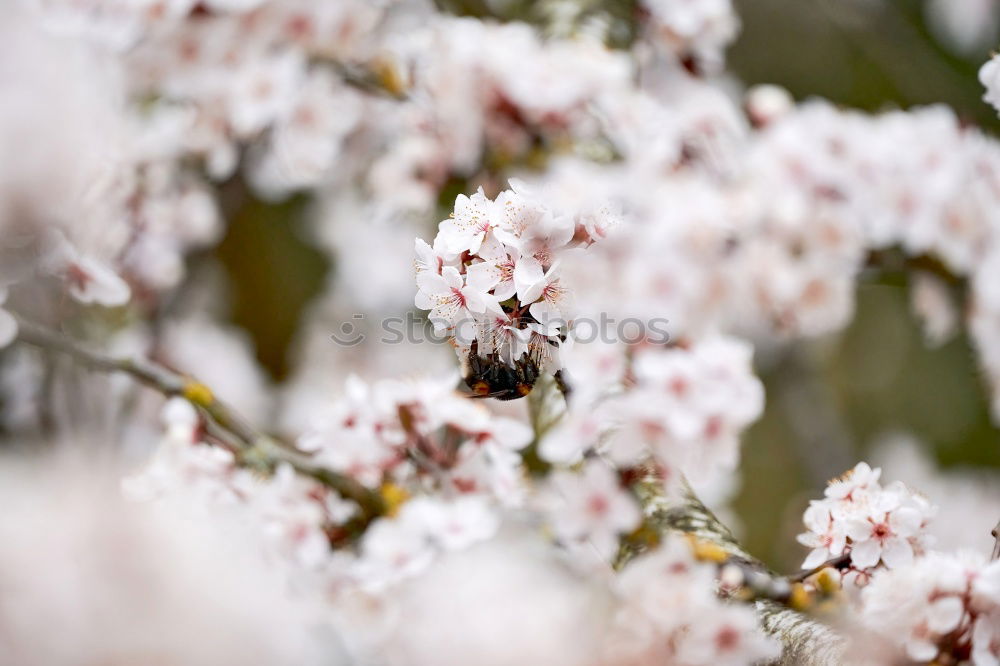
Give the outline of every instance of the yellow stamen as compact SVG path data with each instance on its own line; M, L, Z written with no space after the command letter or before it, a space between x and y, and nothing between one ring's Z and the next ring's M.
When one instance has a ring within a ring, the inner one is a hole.
M805 611L811 606L813 601L811 596L802 583L796 583L792 586L788 604L792 609L800 611Z
M206 385L192 379L184 385L182 392L183 397L197 406L206 407L210 405L214 402L214 396L211 390Z
M380 487L379 492L382 498L386 508L386 515L393 517L398 513L399 509L410 497L409 493L399 485L389 482L385 482Z

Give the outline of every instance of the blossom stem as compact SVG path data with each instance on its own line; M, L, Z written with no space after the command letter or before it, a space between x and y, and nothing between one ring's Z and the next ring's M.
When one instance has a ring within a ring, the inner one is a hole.
M992 560L1000 560L1000 523L999 521L993 529L991 533L995 540L995 542L992 554Z
M146 359L136 358L114 358L86 348L64 335L18 317L18 341L51 352L64 354L92 370L109 373L122 373L168 397L182 397L192 404L205 418L213 431L211 440L233 450L236 460L244 466L260 468L270 471L280 463L288 464L299 473L315 479L358 505L367 521L385 513L385 507L381 497L352 478L315 465L299 452L280 446L271 436L258 430L226 403L220 401L208 387L193 378Z

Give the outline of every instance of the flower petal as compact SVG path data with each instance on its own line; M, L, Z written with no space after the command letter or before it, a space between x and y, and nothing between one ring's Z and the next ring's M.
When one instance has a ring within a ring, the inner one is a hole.
M478 291L483 292L488 291L498 284L501 278L501 271L496 265L490 262L481 262L467 266L466 273L466 277L468 285Z
M522 257L515 267L513 276L519 300L523 303L531 303L537 300L541 295L545 285L542 265L533 257Z
M11 314L0 307L0 348L3 348L12 342L16 336L18 331L17 321Z
M901 507L891 513L889 519L889 523L894 533L906 537L916 534L919 530L922 523L922 517L919 511L913 508L907 507Z
M939 599L930 604L927 614L928 627L933 631L940 634L948 633L957 628L965 613L965 605L958 596L947 596Z
M851 559L854 566L861 569L866 569L875 566L879 561L882 554L882 547L876 540L869 540L856 544L851 551Z
M898 537L889 540L882 549L881 558L887 567L894 568L905 566L911 563L913 559L913 550L908 540Z
M850 519L846 521L845 528L846 535L855 541L864 541L871 538L872 529L872 525L868 520L854 519Z

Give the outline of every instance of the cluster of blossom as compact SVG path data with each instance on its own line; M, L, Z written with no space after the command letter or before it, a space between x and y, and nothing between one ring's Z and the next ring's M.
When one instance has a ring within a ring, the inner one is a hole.
M298 574L336 569L335 554L330 545L349 537L345 527L357 514L357 507L315 480L297 473L287 464L281 464L267 480L238 465L232 453L209 439L191 405L177 398L167 403L163 414L165 433L159 447L144 469L122 482L127 496L141 502L184 495L212 505L239 505L245 508L259 529L264 549ZM454 498L429 494L408 499L395 517L376 520L363 534L357 559L340 575L367 590L377 590L419 573L431 563L435 550L463 548L494 535L499 521L494 502L482 493L474 493L474 480L463 478L458 471L448 488L454 488ZM411 409L420 429L429 424L417 413L419 405L399 402L395 420L361 422L365 415L351 411L352 404L338 405L334 410L338 418L359 420L354 433L355 443L367 436L366 447L376 449L393 435L385 431L395 428L401 433L400 421L403 410ZM412 494L432 492L414 479L408 488L395 487L395 492L404 500ZM314 458L334 469L341 469L331 457L320 452ZM308 435L318 446L323 436L333 434L328 430ZM365 470L355 467L350 469L358 480L368 480ZM408 457L405 444L394 447L399 458ZM333 445L327 440L328 448L350 445L346 436ZM386 469L386 484L394 471L399 478L399 470ZM515 489L503 496L509 501L516 496ZM382 387L383 406L387 406L386 387ZM479 443L487 450L492 444L485 440ZM469 403L455 399L459 407ZM354 383L355 398L360 387ZM434 397L440 403L443 394Z
M368 487L377 488L386 483L392 483L412 492L429 483L443 492L485 494L504 504L517 505L522 495L519 451L531 442L532 434L528 426L514 419L492 416L487 409L454 392L454 377L447 377L442 380L406 381L386 380L369 385L355 377L348 381L344 397L322 413L298 441L299 448L312 454L318 463L351 476Z
M993 232L990 214L999 195L993 185L1000 160L1000 148L978 132L960 127L953 113L942 107L870 117L816 101L779 112L759 108L767 101L751 94L751 111L768 114L765 126L732 143L720 158L732 173L723 180L701 168L688 168L668 179L649 176L647 159L629 156L623 173L608 172L620 185L617 198L623 201L635 228L607 247L609 270L587 270L602 277L615 276L600 302L611 301L610 293L629 295L625 307L640 312L656 309L669 312L674 325L695 332L713 323L737 330L813 335L843 327L852 313L852 285L869 252L899 245L911 256L935 255L957 274L969 274L981 262ZM650 259L666 254L671 261ZM628 169L632 160L643 169ZM548 178L561 180L558 170ZM658 203L671 200L669 209Z
M441 222L433 247L417 238L417 307L428 311L436 329L453 333L458 354L494 358L509 365L526 356L541 370L559 370L558 349L567 333L572 316L572 288L561 280L560 263L604 237L614 221L613 215L581 217L572 213L549 208L516 182L513 189L502 192L492 201L480 190L470 197L458 195L452 217Z
M709 483L734 470L739 458L739 438L743 430L762 414L764 401L763 386L752 370L752 347L736 338L709 337L686 346L641 346L634 349L627 360L625 346L588 348L583 344L573 350L567 370L571 382L582 387L562 421L544 436L538 452L553 463L572 464L591 453L598 453L626 470L652 458L670 488L684 475L694 484Z
M618 122L620 163L598 167L569 159L555 164L539 179L555 201L580 190L582 178L605 200L619 202L625 223L598 246L585 264L567 264L563 270L573 280L580 312L606 312L623 318L668 315L673 336L697 337L717 329L755 338L820 335L846 326L853 312L855 283L862 269L891 263L897 248L925 269L972 279L968 323L990 386L1000 386L1000 356L996 344L999 306L995 297L997 230L992 212L1000 202L1000 145L976 130L963 126L945 106L867 116L814 100L795 108L774 89L752 91L747 100L753 131L736 122L719 122L710 138L689 134L682 124L673 139L674 150L628 137L649 134L624 122L653 122L634 115ZM947 290L935 289L935 298L918 300L932 333L955 316ZM675 106L664 106L660 118L678 112Z
M419 640L403 622L394 633L380 634L376 626L395 626L397 614L414 602L415 589L423 613L439 590L440 578L455 565L454 554L468 550L472 559L477 543L503 549L510 533L500 528L523 520L508 510L518 506L539 511L559 549L577 555L590 548L605 563L617 550L619 536L637 527L641 517L635 498L623 488L617 473L602 460L592 459L576 471L557 470L535 488L537 495L528 502L511 502L518 490L504 487L502 497L486 491L486 482L438 468L435 475L420 475L424 464L443 464L442 454L466 459L463 449L476 449L479 458L498 444L495 432L517 425L503 418L489 418L481 408L436 384L387 382L369 388L352 380L347 396L329 411L322 426L299 441L314 452L312 461L346 472L371 485L391 486L402 504L394 514L374 520L359 538L356 548L331 549L339 528L355 516L354 507L315 481L282 466L267 480L236 467L233 455L212 443L191 406L179 400L169 402L164 413L165 435L158 453L142 473L127 480L124 488L135 499L164 498L180 493L211 505L244 506L258 526L264 547L302 588L303 581L318 582L335 630L356 634L355 656L390 655L390 663L408 663L423 658L410 642ZM715 565L698 563L684 539L674 539L627 567L598 601L602 609L592 639L605 664L645 664L654 656L670 657L670 663L700 666L723 663L746 664L777 654L776 642L760 633L752 608L719 601L714 591ZM546 554L545 576L521 593L542 601L552 593L580 595L591 586ZM566 650L569 635L555 623L547 625L544 650ZM465 658L485 653L480 638L463 647ZM518 567L532 566L518 558L526 553L504 551L504 559ZM365 598L369 610L356 616L344 611ZM544 543L533 519L531 553ZM363 441L379 460L359 459ZM566 664L589 664L596 654L587 654ZM488 656L499 659L508 648L499 647ZM516 481L531 492L518 467ZM503 446L524 446L523 437ZM503 616L501 626L517 620Z
M669 488L684 475L696 485L734 470L740 434L762 411L763 388L752 372L749 337L826 334L847 324L858 271L892 247L971 280L971 328L1000 413L1000 147L940 107L870 116L812 101L797 107L779 88L751 90L743 108L709 79L739 26L729 0L642 1L636 19L642 24L634 52L610 50L584 36L543 40L541 30L444 16L425 3L309 2L305 0L47 0L30 4L32 14L0 9L0 54L37 65L27 76L0 70L0 88L18 101L0 110L0 139L7 152L28 157L0 173L0 306L20 308L33 300L36 272L83 304L157 306L157 296L179 286L192 249L216 242L222 233L212 182L247 180L258 195L279 196L297 190L320 191L320 243L341 251L333 293L367 307L412 292L392 277L407 266L411 220L401 212L428 213L455 176L495 193L511 165L545 165L535 188L513 181L512 188L488 199L484 191L458 198L432 245L417 240L417 306L452 334L462 358L515 367L521 358L547 373L565 367L574 390L562 421L536 433L517 420L492 415L452 390L454 382L351 382L334 406L300 407L314 422L291 426L309 460L396 500L359 535L349 531L357 507L313 479L282 466L262 479L239 465L185 402L170 402L166 433L149 467L125 488L138 498L162 497L177 492L248 511L273 559L288 564L326 597L328 616L368 634L387 628L374 642L377 664L587 663L571 659L586 586L556 560L564 553L608 563L624 536L641 525L641 511L625 482L638 465L653 464ZM848 577L862 584L864 611L905 642L911 657L969 653L983 665L998 657L996 566L927 554L927 502L901 485L878 485L879 472L861 464L806 511L808 567L849 556ZM712 571L675 540L626 567L613 583L618 599L595 604L613 613L610 655L600 663L748 664L777 654L758 629L751 608L719 602ZM175 366L199 371L206 357L227 368L212 384L254 415L267 413L266 384L244 349L204 322L164 330L158 355ZM573 345L568 324L576 313L669 318L674 345ZM485 648L484 636L551 635L547 649L524 657ZM948 294L922 282L915 302L929 322L945 322ZM530 479L523 453L535 436L542 459L556 467L545 479ZM511 548L504 528L521 516L531 515L532 546ZM501 613L535 602L550 614L543 625ZM459 635L469 650L439 657L442 626ZM1000 101L1000 64L983 67L988 101ZM0 307L0 347L16 334L16 321ZM315 368L299 392L319 394ZM449 607L441 588L467 590ZM462 614L468 633L441 619ZM498 618L507 633L472 618Z
M129 111L160 159L138 159L137 184L131 198L135 233L122 259L129 278L160 289L179 282L184 251L215 239L219 224L199 177L176 164L190 155L202 157L213 178L224 178L235 170L241 149L251 143L248 178L264 193L327 185L346 138L363 124L385 126L354 142L364 154L344 161L372 166L363 174L350 167L335 179L349 183L356 175L383 205L399 196L402 208L428 209L448 174L472 174L489 151L524 156L542 135L544 148L556 148L559 133L577 143L604 131L624 158L624 169L604 169L601 178L629 188L613 197L626 202L643 230L623 235L634 251L621 255L605 293L628 293L628 310L670 309L677 326L695 329L706 321L810 335L842 326L851 313L851 283L864 255L858 229L872 229L876 246L899 241L918 254L932 246L964 272L968 254L981 238L981 211L990 209L989 176L995 150L973 132L960 130L940 111L869 118L812 103L795 113L769 115L776 127L750 133L735 104L712 85L672 75L631 84L629 59L583 39L543 41L525 24L498 25L425 13L427 8L340 3L334 8L299 2L197 3L179 1L153 7L97 0L45 3L46 23L63 34L87 34L114 47L132 46L122 54L130 92L143 106ZM719 53L737 25L729 2L643 3L643 21L678 53ZM344 63L375 66L393 61L388 70L408 79L409 100L376 100L345 84ZM723 183L702 173L723 167L744 176ZM652 153L661 168L689 167L670 180L649 166ZM930 160L941 186L921 187ZM935 221L943 230L898 221L901 216ZM422 30L407 30L416 17L432 18ZM940 151L958 141L963 149ZM590 185L603 170L593 169Z
M148 296L178 286L184 274L184 257L189 251L218 241L222 226L214 194L199 176L179 162L186 154L180 144L186 130L187 112L125 103L120 64L104 57L85 42L63 34L47 23L44 9L11 2L2 9L5 58L24 61L25 67L6 70L0 76L0 87L13 102L0 113L0 139L8 153L23 155L17 166L6 169L1 179L4 206L0 213L3 265L0 285L11 290L11 299L40 319L66 307L60 304L66 294L81 305L124 306L134 295L139 308L149 304ZM63 116L66 107L77 110L70 119ZM54 73L72 72L68 78Z
M22 61L25 66L0 71L0 91L10 101L0 112L0 141L6 153L21 157L4 165L0 174L0 236L0 288L9 289L11 302L16 302L21 284L56 285L56 291L85 304L120 305L129 299L129 287L115 271L114 259L127 240L128 228L122 221L129 185L128 156L128 133L120 128L121 116L116 101L113 72L103 67L95 56L77 44L59 40L41 30L29 12L14 4L0 10L1 57L8 62ZM65 118L62 111L68 107L76 110L72 118ZM6 317L6 339L14 328ZM54 72L69 73L66 79Z
M846 571L845 577L858 585L865 585L879 564L891 569L907 566L918 556L924 553L931 541L925 529L936 510L923 496L914 493L899 481L884 487L879 484L881 470L862 462L842 477L829 483L823 500L812 500L804 515L804 522L808 531L798 537L799 542L813 549L802 565L804 569L813 569L830 560L848 558L841 568Z
M142 119L166 114L184 129L174 142L184 155L201 159L209 176L219 181L234 173L246 147L246 176L259 192L269 195L349 183L355 178L387 206L428 211L437 190L451 173L470 174L477 169L486 150L508 158L528 156L535 143L587 131L587 103L628 86L629 58L588 39L542 41L534 27L516 23L501 25L441 15L422 2L382 3L313 3L300 0L274 0L234 4L177 2L154 9L106 0L46 3L45 18L50 27L71 34L83 34L121 52L129 94L143 103ZM377 87L403 99L385 100L358 89ZM697 43L697 33L684 38Z
M207 172L215 179L226 179L237 169L241 147L253 143L248 178L265 193L280 193L321 184L340 155L342 141L360 122L363 104L360 93L347 87L333 65L359 58L373 45L375 29L384 16L384 7L367 3L268 2L232 11L188 11L173 20L153 21L139 43L126 56L130 88L133 95L153 96L162 112L184 113L185 132L176 144L190 155L203 157Z
M348 381L345 396L324 412L320 420L297 441L317 465L342 473L375 490L410 499L396 518L377 521L364 535L359 579L376 586L424 561L435 538L448 547L456 547L483 530L489 537L497 523L497 506L521 506L527 488L518 451L530 442L531 430L515 420L491 416L485 408L461 397L450 389L451 380L414 382L385 381L369 386L356 378ZM276 548L304 566L318 566L327 560L330 540L355 513L355 507L314 480L297 475L288 465L279 467L273 479L264 483L236 465L233 454L208 442L198 417L187 403L179 400L169 402L164 413L167 434L147 467L125 485L131 497L150 498L175 491L178 486L209 501L250 503L265 532L273 537Z
M720 68L724 59L724 50L735 38L739 30L740 22L729 0L700 0L696 2L679 3L668 0L643 0L639 5L648 14L644 27L652 34L648 37L654 46L665 48L667 52L681 61L692 61L699 69L712 71Z
M68 238L44 265L87 303L121 305L133 291L141 308L155 308L162 293L182 283L186 253L220 239L221 220L210 182L229 179L243 163L242 178L267 197L304 189L329 191L337 201L359 190L376 202L360 216L399 219L399 210L429 211L450 174L472 175L484 161L516 159L596 133L596 122L588 107L597 97L611 97L630 86L630 59L587 39L544 40L527 24L499 25L441 15L423 3L315 3L296 0L142 3L54 0L9 8L28 29L10 31L43 35L40 44L72 43L81 87L51 91L35 84L40 108L24 113L21 123L2 121L12 137L25 136L23 122L40 122L46 109L79 108L78 121L66 126L68 135L52 135L53 151L33 149L24 154L56 154L55 146L82 145L64 165L73 190L52 192L50 171L39 172L45 183L20 174L15 182L31 188L33 214L51 224L51 202L69 209L59 215L72 222L56 239ZM108 145L119 150L110 176L86 178L88 201L99 202L102 209L86 216L75 187L98 163L106 172ZM333 226L335 216L322 215L319 227ZM370 94L373 88L389 92L401 99ZM23 99L25 86L11 80ZM114 231L97 220L114 220ZM37 81L49 80L43 67ZM107 183L94 193L93 182Z
M34 274L55 277L56 292L67 293L83 304L122 305L134 294L138 310L156 308L164 291L177 287L184 277L187 253L220 240L222 221L210 180L225 180L235 172L241 152L246 152L247 177L264 195L317 186L329 175L343 140L361 119L361 93L345 85L340 64L371 59L384 7L370 3L252 2L193 2L139 3L98 0L82 2L11 2L3 8L4 52L27 67L4 70L0 86L13 101L0 116L0 138L7 153L23 155L17 168L3 174L4 267L0 286L11 286L12 300L33 304L56 300L25 285ZM76 109L71 119L60 117L65 108ZM40 138L33 129L48 128Z
M268 551L277 555L280 561L305 567L317 567L326 562L330 548L326 528L345 522L354 510L353 505L347 505L317 482L298 475L288 466L279 467L272 479L265 482L248 470L238 466L233 453L210 440L197 413L186 401L175 399L168 402L163 411L164 433L158 448L142 470L124 480L122 486L127 497L137 501L149 501L188 495L210 505L245 505L256 522Z
M495 162L530 161L533 150L554 148L596 133L596 121L589 107L594 101L628 90L632 64L623 53L611 51L597 41L584 39L543 41L533 27L518 22L500 25L465 19L439 19L402 42L397 49L413 76L410 96L419 104L402 118L400 142L378 160L372 171L373 189L391 198L401 185L383 175L400 175L401 166L412 172L404 182L414 179L413 169L418 166L431 187L448 173L475 174L485 154Z
M885 639L911 660L922 663L970 663L976 666L991 666L1000 662L1000 561L987 562L980 552L960 551L953 553L931 552L906 565L876 573L861 595L860 620L872 633Z
M615 614L609 647L611 656L607 663L624 666L650 664L675 664L686 666L705 664L729 665L765 662L780 655L780 644L760 633L755 615L751 608L721 601L714 592L716 566L695 560L690 547L683 540L672 538L652 553L643 555L627 567L614 584L622 601Z
M804 518L809 531L799 537L800 542L813 549L802 568L817 569L828 563L840 569L854 599L845 609L858 613L846 620L855 626L853 657L863 663L893 663L901 657L920 663L970 663L976 666L997 664L1000 652L1000 561L987 561L981 552L959 549L947 553L926 550L932 541L926 530L929 518L937 511L923 498L897 483L884 488L879 485L880 471L860 462L850 473L830 483L824 499L811 502Z

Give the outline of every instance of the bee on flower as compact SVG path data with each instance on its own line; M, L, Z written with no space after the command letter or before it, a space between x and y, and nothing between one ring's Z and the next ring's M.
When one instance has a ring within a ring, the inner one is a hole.
M579 234L574 215L546 206L524 184L514 180L512 187L491 200L481 188L471 196L458 195L452 215L441 223L432 245L416 239L417 292L414 305L430 312L430 320L438 332L448 332L465 366L465 382L476 397L515 399L529 394L541 373L557 374L561 368L559 350L565 341L573 316L572 286L563 280L559 269L563 259L570 261L594 241L590 233Z

